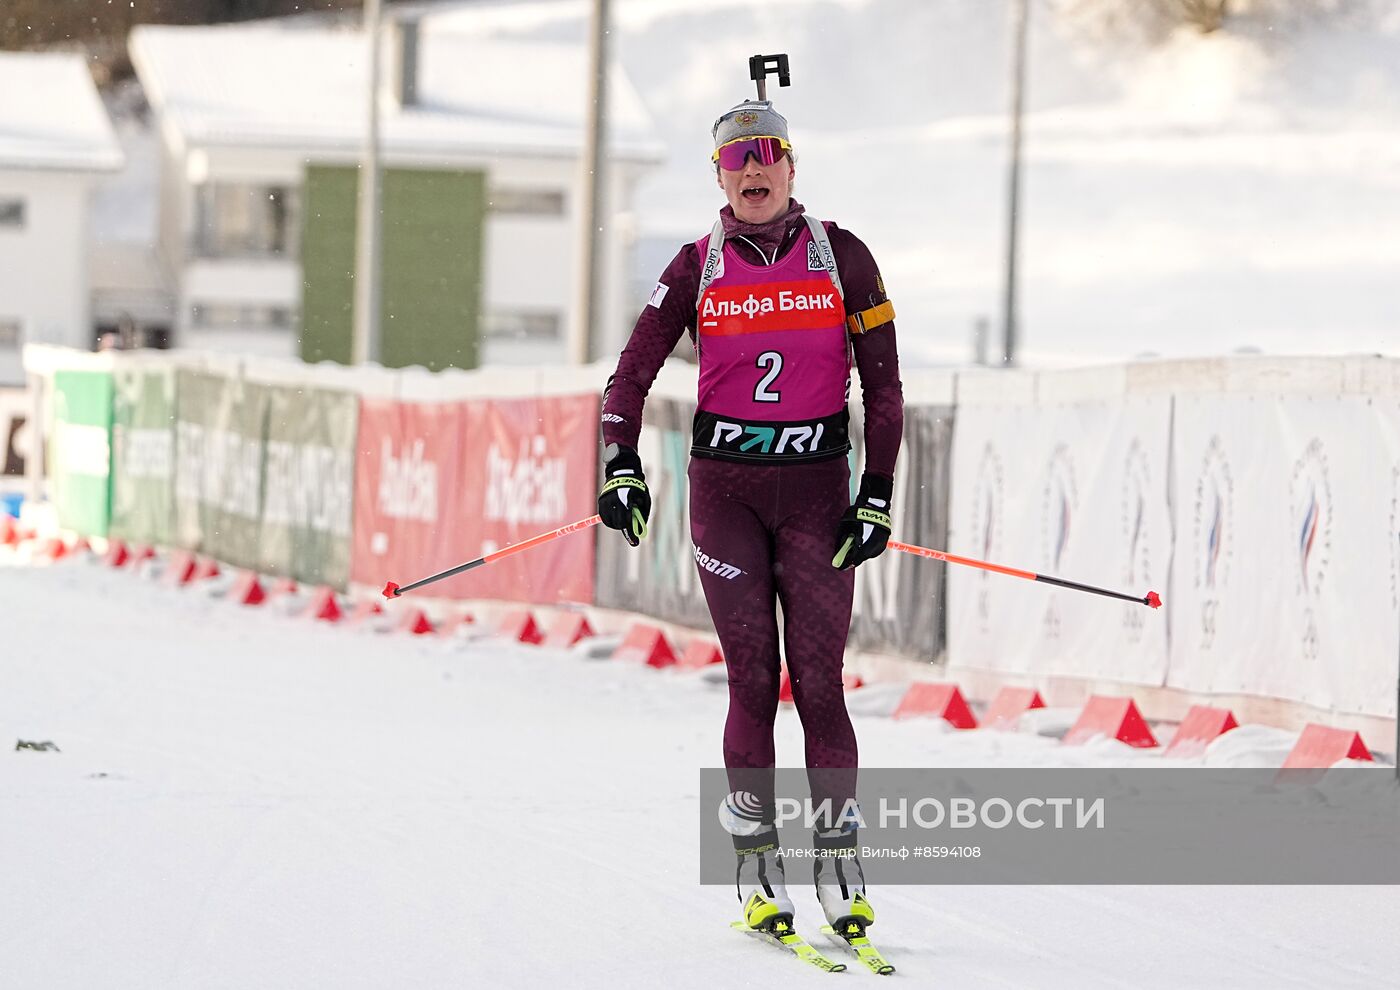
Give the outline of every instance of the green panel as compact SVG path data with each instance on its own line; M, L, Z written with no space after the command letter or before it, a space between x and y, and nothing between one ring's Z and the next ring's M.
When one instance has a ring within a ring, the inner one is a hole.
M381 231L381 363L392 368L419 364L431 369L476 367L479 359L479 321L484 247L485 173L462 170L388 169L382 172ZM357 169L345 167L307 166L305 224L302 239L303 288L301 357L306 361L332 360L349 364L352 351Z
M385 172L383 190L382 363L390 368L418 364L433 370L449 367L470 368L477 367L485 205L485 181L483 172L398 169Z
M60 526L88 536L106 536L108 528L110 505L111 435L113 396L112 375L108 372L82 371L56 371L54 375L53 422L49 460L55 505Z
M173 368L153 369L119 368L114 372L112 498L110 534L135 543L168 545L173 542L174 500L175 392L176 378Z
M325 360L349 363L351 359L355 247L357 170L352 168L312 166L306 170L304 224L301 241L303 280L301 358L310 362Z
M236 566L251 568L257 565L263 477L264 445L270 388L238 379L181 369L178 373L177 390L175 521L177 544L192 550L199 550Z
M262 526L260 536L260 569L313 584L327 584L345 590L349 576L355 453L359 404L355 394L321 389L270 388Z

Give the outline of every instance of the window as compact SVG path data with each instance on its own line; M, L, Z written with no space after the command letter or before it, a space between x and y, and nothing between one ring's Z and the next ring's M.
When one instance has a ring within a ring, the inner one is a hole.
M564 214L564 195L562 191L553 190L503 187L491 189L488 193L488 210L495 214L559 216Z
M101 350L104 339L111 341L115 338L123 349L141 348L168 349L171 345L171 332L169 326L162 324L143 324L127 318L116 321L97 321L94 325L94 347Z
M503 340L558 341L561 335L561 317L557 311L541 311L500 310L486 313L483 320L483 332L486 339Z
M4 317L0 317L0 351L18 351L22 340L22 334L21 325L18 319Z
M0 196L0 229L7 228L23 228L25 224L25 199L7 196Z
M194 241L195 253L205 258L278 257L294 254L297 250L300 219L300 189L289 187L212 182L201 185L197 190Z
M283 329L292 327L294 313L290 308L278 306L253 304L196 303L191 306L191 325L197 329L226 328L238 327L252 329Z

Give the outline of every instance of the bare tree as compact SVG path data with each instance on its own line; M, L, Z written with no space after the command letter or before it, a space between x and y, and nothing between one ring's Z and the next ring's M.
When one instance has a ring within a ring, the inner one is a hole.
M1203 33L1210 33L1222 28L1231 0L1153 0L1153 5L1163 9L1169 17L1174 13L1183 22L1196 26Z
M1160 43L1181 27L1192 27L1205 34L1238 28L1242 30L1260 28L1285 32L1322 20L1353 23L1368 23L1380 7L1378 0L1046 0L1057 18L1072 29L1100 40L1127 40L1150 44Z
M126 55L126 36L136 24L201 24L238 21L311 12L339 12L359 9L363 0L125 0L116 4L105 0L0 0L0 49L80 48L91 54L93 75L101 85L131 74Z

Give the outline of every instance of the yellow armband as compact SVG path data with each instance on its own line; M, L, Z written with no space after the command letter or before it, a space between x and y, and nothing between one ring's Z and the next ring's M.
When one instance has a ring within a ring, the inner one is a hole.
M848 316L847 322L851 334L861 334L890 322L894 319L895 315L894 309L891 301L888 300L874 307Z

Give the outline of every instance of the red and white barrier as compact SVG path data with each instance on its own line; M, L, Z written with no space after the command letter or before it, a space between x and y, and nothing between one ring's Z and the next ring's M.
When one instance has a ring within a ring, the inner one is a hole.
M539 645L544 637L532 613L528 610L519 609L507 612L500 618L495 630L497 635L517 642L532 645Z
M1120 741L1136 748L1156 748L1158 743L1132 698L1094 695L1088 700L1079 718L1064 737L1062 743L1068 745L1079 745L1101 736Z
M119 539L109 540L107 553L104 557L104 563L112 567L120 568L132 561L132 555L126 543Z
M983 716L982 727L997 730L1009 730L1014 728L1026 711L1044 708L1045 704L1038 690L1031 688L1005 686L1000 689Z
M432 634L435 630L434 625L423 610L415 606L410 606L402 613L395 626L396 631L414 635L425 635Z
M241 605L250 606L262 605L267 600L267 595L262 585L258 574L254 571L246 571L238 576L229 592L230 599Z
M584 639L593 637L595 633L586 616L575 612L560 612L551 623L541 645L555 649L568 649Z
M357 601L347 617L347 621L351 624L361 624L383 614L385 610L378 600L371 598L365 598Z
M36 550L36 556L56 562L67 556L69 552L66 542L60 536L51 536L41 540Z
M475 618L471 613L459 610L453 610L437 626L437 632L443 636L455 636L465 631L470 632L475 626Z
M719 644L707 639L697 637L689 643L679 661L679 666L685 669L696 669L724 663L724 658Z
M1373 761L1373 756L1358 732L1332 728L1310 722L1304 729L1294 747L1283 764L1282 769L1328 768L1343 760Z
M197 565L194 555L190 552L185 550L176 550L171 552L167 560L165 569L161 576L162 582L177 587L181 587L191 582L194 578Z
M1167 747L1163 755L1170 758L1193 758L1203 755L1210 743L1220 736L1238 727L1239 723L1230 710L1201 705L1191 707Z
M675 666L678 661L674 651L662 630L654 625L639 622L632 625L623 641L613 653L613 659L644 664L657 669Z
M972 729L977 727L977 722L970 708L957 685L949 683L914 682L910 686L894 711L893 717L899 719L912 717L931 716L942 718L955 728Z
M315 589L307 606L303 613L304 617L327 622L339 622L343 617L343 613L334 590L328 586L322 586Z

